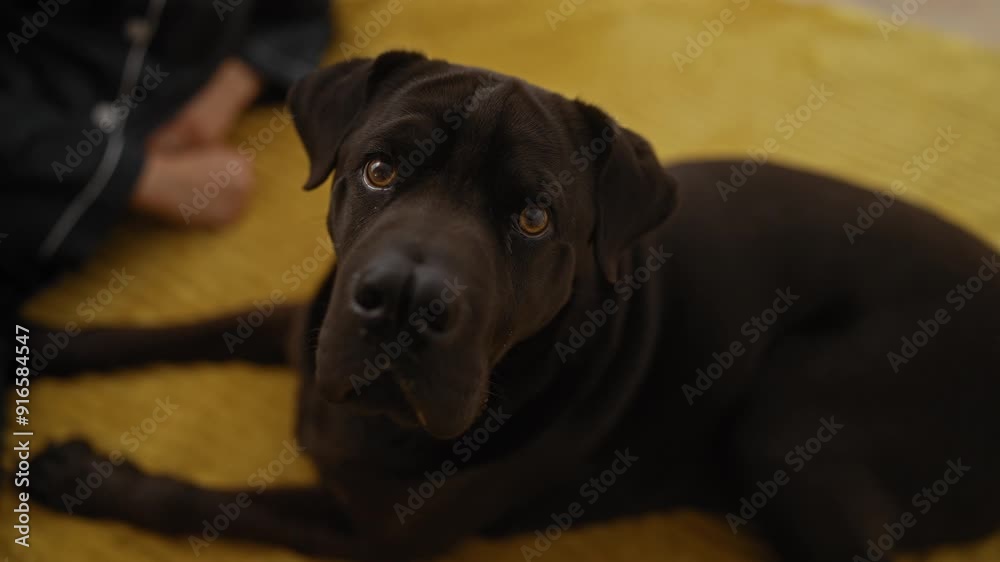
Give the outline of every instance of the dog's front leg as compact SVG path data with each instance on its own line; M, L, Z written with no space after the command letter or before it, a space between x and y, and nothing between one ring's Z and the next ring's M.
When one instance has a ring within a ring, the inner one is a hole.
M118 520L157 533L184 537L196 554L218 539L244 540L284 547L312 556L362 558L366 556L360 540L353 538L349 522L330 493L318 487L230 490L211 490L167 477L148 474L121 458L107 458L96 453L83 441L75 441L47 448L32 464L31 497L49 507L88 517Z

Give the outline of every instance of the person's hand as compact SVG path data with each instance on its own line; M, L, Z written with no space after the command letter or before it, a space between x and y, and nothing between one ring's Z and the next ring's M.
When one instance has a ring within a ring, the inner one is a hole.
M238 59L226 59L218 68L211 78L193 98L168 122L155 131L148 140L148 148L155 152L174 152L218 144L223 141L242 112L252 104L261 91L261 78L254 69Z
M254 179L252 167L235 151L227 148L211 147L176 154L149 152L132 197L132 209L171 223L188 224L199 226L222 226L233 222L241 216L248 202Z

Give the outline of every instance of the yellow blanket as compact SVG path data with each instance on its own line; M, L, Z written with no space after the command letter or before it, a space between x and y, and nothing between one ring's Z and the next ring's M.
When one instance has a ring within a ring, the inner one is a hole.
M383 26L370 12L389 6L389 1L336 0L338 38L368 57L390 48L414 49L458 62L493 68L595 103L650 139L664 159L745 153L774 139L775 160L833 172L883 189L896 179L907 184L905 198L933 208L1000 247L1000 55L905 24L895 30L880 26L873 15L775 3L770 0L575 0L521 0L402 0L402 10ZM263 108L244 119L233 139L235 145L253 138L263 147L254 151L258 190L248 217L236 227L217 233L135 224L125 225L84 271L67 279L29 305L31 316L59 325L71 320L85 326L117 322L153 324L211 316L220 311L244 307L278 289L294 300L308 299L322 272L298 275L320 242L328 192L300 192L306 169L305 156L291 127L269 132L272 108ZM80 435L104 451L119 450L145 467L210 486L238 486L277 458L292 431L295 377L287 370L204 364L193 366L157 366L114 377L89 376L67 383L44 381L34 387L32 415L36 454L48 442ZM690 514L652 516L574 531L559 539L543 556L544 561L610 560L747 561L760 559L764 547L730 531L721 520ZM122 524L91 521L32 508L32 549L11 546L9 483L5 483L0 518L0 560L46 562L163 561L190 560L193 554L187 540L171 540L133 530ZM292 553L219 541L201 551L201 561L302 561ZM469 541L446 560L522 560L520 547L534 537L526 536L499 542ZM1000 561L1000 536L979 544L936 551L928 560ZM914 180L911 165L949 127L958 139ZM77 307L107 289L116 269L135 278L95 314ZM307 459L282 467L282 482L303 482L314 476ZM169 399L179 409L165 418L155 402ZM831 92L805 112L815 87ZM331 45L330 61L340 60L343 48ZM135 426L144 440L129 434Z

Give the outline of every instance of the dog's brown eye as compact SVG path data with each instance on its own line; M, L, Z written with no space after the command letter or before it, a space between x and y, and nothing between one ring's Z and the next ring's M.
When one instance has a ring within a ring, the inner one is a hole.
M384 189L390 186L397 177L397 172L394 166L390 162L377 158L369 161L366 165L364 174L365 180L369 187L377 189Z
M523 209L519 215L518 224L520 230L525 234L529 236L538 236L544 233L548 227L549 223L549 213L544 209L534 206L528 206Z

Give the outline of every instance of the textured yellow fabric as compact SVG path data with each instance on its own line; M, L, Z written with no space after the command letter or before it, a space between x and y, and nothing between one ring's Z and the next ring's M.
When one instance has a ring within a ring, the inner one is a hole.
M403 0L404 9L379 31L361 53L370 56L389 48L410 48L459 62L493 68L598 104L651 140L664 159L709 155L740 154L774 137L780 146L773 159L832 172L882 188L899 179L909 188L904 197L935 209L1000 247L1000 55L908 25L884 38L873 15L757 0L588 0L553 28L545 11L558 11L559 0ZM29 305L31 316L54 323L89 324L77 306L107 287L115 269L136 278L93 319L93 325L117 322L152 324L203 317L246 306L278 289L294 300L305 300L322 277L317 271L295 286L293 267L303 266L322 238L327 191L301 192L307 163L294 133L286 127L255 156L258 190L248 217L236 227L218 233L131 223L119 229L111 242L82 272L67 279ZM68 383L44 381L34 387L32 415L36 454L50 441L81 435L103 450L120 450L145 467L207 485L238 486L274 460L292 434L295 376L285 370L199 364L195 366L158 366L115 377L88 376ZM764 550L742 535L734 537L720 519L674 513L569 532L544 554L544 561L627 560L727 561L758 560ZM73 518L33 508L32 549L7 551L11 544L9 484L4 483L0 557L37 562L174 561L193 557L189 543L137 532L124 525ZM290 561L303 559L287 552L219 541L200 552L203 561ZM520 560L520 548L531 536L498 542L472 541L446 558L452 560ZM337 0L338 37L349 42L387 2ZM915 182L903 165L931 145L941 128L950 128L961 137ZM681 71L673 56L727 8L732 11L719 36ZM941 549L928 560L1000 561L1000 540L993 538L963 549ZM789 136L778 120L810 99L811 88L824 86L834 94ZM153 414L156 400L168 398L180 407L139 444L121 436ZM272 109L257 109L243 120L232 141L237 144L267 129ZM305 482L314 476L308 461L299 460L282 470L281 483ZM341 59L341 48L332 47L330 60Z

